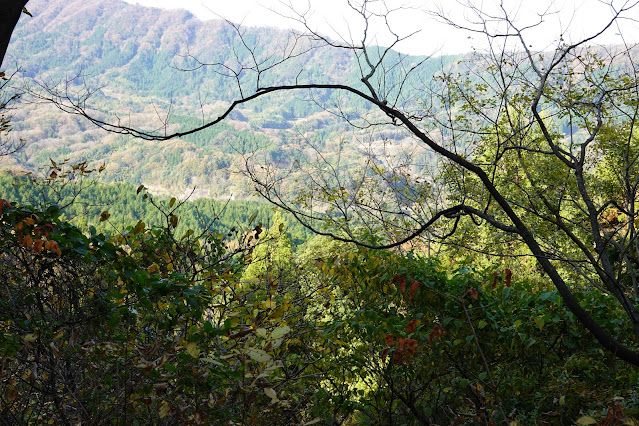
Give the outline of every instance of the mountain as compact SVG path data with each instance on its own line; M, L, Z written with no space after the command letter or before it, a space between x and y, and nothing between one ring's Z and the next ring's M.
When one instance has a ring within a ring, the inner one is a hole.
M30 0L29 9L33 16L22 19L13 35L5 63L19 65L22 80L31 84L64 87L72 93L81 93L86 86L96 91L87 103L95 114L108 120L150 130L174 130L191 128L218 114L240 94L236 79L219 74L221 70L239 72L239 80L244 89L256 87L255 75L240 65L250 65L250 54L243 44L251 45L263 68L280 60L284 51L297 43L299 52L311 46L303 40L297 40L289 32L270 28L242 28L242 40L231 25L221 20L200 21L187 11L148 8L114 0ZM301 155L309 144L321 148L341 143L350 127L316 105L316 101L339 104L346 114L356 116L368 108L364 103L335 94L315 92L312 100L304 93L265 97L243 105L218 126L191 136L165 142L149 142L104 132L83 119L63 113L50 104L26 101L16 110L13 119L16 136L26 139L29 144L22 152L10 158L1 159L0 167L31 170L49 164L49 158L108 164L106 180L145 184L159 192L179 193L197 185L199 195L216 198L248 196L251 192L241 175L242 156L258 150L264 161L285 167ZM359 85L356 59L349 51L317 48L261 74L262 85L297 80L301 82L344 82ZM455 57L430 59L423 68L420 78L431 75ZM344 155L354 159L362 148L355 142L345 144ZM383 135L401 145L403 134L391 132ZM208 64L223 64L225 68L213 65L201 66L193 58ZM403 57L408 64L419 59Z

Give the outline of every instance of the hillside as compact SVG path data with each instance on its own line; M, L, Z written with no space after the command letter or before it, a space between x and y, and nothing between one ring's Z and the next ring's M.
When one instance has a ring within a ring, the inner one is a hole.
M220 75L220 67L205 66L193 71L178 70L197 66L187 53L208 64L218 63L238 69L240 63L247 64L248 54L233 27L221 20L201 21L186 11L169 11L132 5L119 1L93 0L89 1L33 0L28 4L34 18L23 19L14 33L5 64L18 64L26 82L39 82L51 87L71 80L70 90L78 92L86 86L97 90L88 104L110 121L120 120L137 128L178 130L193 127L214 116L240 94L233 78ZM161 143L142 141L106 133L84 120L65 114L48 104L34 103L22 105L14 116L16 134L30 143L18 156L2 160L2 167L33 169L48 163L49 157L107 164L106 180L145 184L159 192L178 194L196 186L198 196L245 198L250 192L240 173L243 155L258 151L263 161L286 167L310 146L331 151L331 144L344 144L342 156L353 159L365 148L355 133L345 137L350 127L316 105L315 101L339 103L347 114L359 114L367 109L363 102L315 92L312 99L303 93L265 98L245 104L221 125L192 136ZM287 82L297 78L301 82L358 82L355 58L344 51L313 49L307 53L260 75L263 83ZM289 33L271 28L248 28L242 36L267 63L279 61L282 46L291 46L294 41ZM427 77L455 58L435 58L424 64L419 78ZM411 149L413 144L400 134L391 132L382 136L396 142L395 150ZM240 74L242 87L254 87L256 81L249 71ZM301 50L308 48L299 41Z

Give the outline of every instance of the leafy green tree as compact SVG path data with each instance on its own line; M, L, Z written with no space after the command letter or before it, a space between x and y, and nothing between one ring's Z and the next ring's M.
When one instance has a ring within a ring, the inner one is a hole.
M633 285L623 272L630 269L636 240L632 226L636 212L623 209L622 225L613 230L601 219L611 207L621 207L615 198L603 197L592 163L611 135L606 129L620 129L617 139L631 142L639 106L636 100L639 82L635 47L595 48L587 45L634 10L631 2L618 7L610 2L611 18L589 37L568 44L560 34L553 52L532 51L526 40L530 27L522 26L504 9L489 10L469 6L477 25L467 24L468 29L487 36L489 49L438 73L430 83L413 77L424 62L405 64L402 57L391 49L403 39L390 29L395 38L388 48L376 48L365 31L360 38L344 37L339 43L326 38L308 26L308 12L289 11L307 30L308 51L320 44L340 51L349 50L360 66L361 74L357 82L318 82L298 74L286 82L274 75L280 65L300 55L297 51L282 59L251 46L238 26L234 26L247 51L237 57L243 70L254 72L254 79L236 80L238 97L224 114L202 126L172 134L161 134L110 124L90 116L83 103L59 96L50 99L68 111L81 114L106 130L152 140L164 140L187 135L218 124L237 106L280 92L309 93L309 97L354 126L354 137L367 137L372 144L354 164L346 168L338 151L324 153L313 145L287 169L251 157L246 160L247 173L262 196L291 213L311 231L367 247L384 248L398 247L424 234L443 239L456 232L463 221L486 224L521 243L558 290L567 307L607 350L631 364L639 365L639 313ZM628 319L621 331L602 327L594 318L596 312L580 303L578 295L586 285L613 297ZM432 158L431 167L411 161L419 156L393 154L383 129L399 129ZM372 19L393 14L377 2L365 1L357 5L349 3L365 29ZM346 107L352 98L371 106L360 116L350 116ZM629 166L635 162L631 149L621 148ZM440 18L457 27L465 25L440 14ZM571 283L576 274L583 278L585 285ZM468 62L473 63L468 74L463 72ZM553 126L565 123L565 133ZM358 134L359 129L371 131L369 135ZM385 142L381 147L373 144L377 139ZM506 40L502 45L491 42L497 39ZM448 167L448 176L438 173Z
M218 62L219 72L235 84L237 99L215 119L191 129L174 133L146 131L103 121L86 110L86 97L75 98L54 89L44 96L67 112L83 115L99 127L117 133L158 141L190 135L219 124L237 107L277 93L302 93L354 127L354 137L372 141L360 159L342 159L339 150L325 152L312 144L286 169L270 159L245 158L246 171L260 194L274 204L286 210L313 232L372 248L397 248L425 234L443 239L456 232L463 220L486 224L521 243L555 287L569 309L605 349L633 365L639 365L639 309L633 293L636 286L625 272L633 268L636 213L601 192L593 164L612 134L607 129L619 129L616 140L632 141L639 105L637 98L639 83L635 46L626 45L620 37L620 48L589 47L597 37L634 12L635 3L625 2L619 6L610 0L610 19L588 37L569 43L558 28L555 48L549 52L533 51L526 39L532 27L521 24L505 8L483 9L468 5L475 19L469 24L459 23L440 13L439 18L457 27L465 27L488 38L488 49L466 60L474 65L466 73L464 60L427 81L415 77L425 60L407 64L403 55L392 50L403 38L389 27L393 41L388 48L375 47L369 32L332 41L309 26L309 11L297 12L291 3L289 14L307 29L288 56L277 55L277 47L256 46L237 25L230 24L241 44L234 68ZM351 53L361 72L357 79L338 81L318 81L304 73L277 74L279 69L320 46ZM621 328L604 328L594 319L597 313L577 297L586 285L614 298L627 320ZM371 20L393 14L380 2L364 0L360 4L348 3L366 29ZM399 130L425 155L394 155L387 129ZM613 206L622 213L621 224L612 229L604 218ZM629 143L620 147L627 166L636 162ZM348 105L368 104L359 115L352 115ZM635 180L632 167L626 167L630 184ZM412 161L426 156L433 160L427 164ZM577 274L586 283L572 283ZM346 168L344 160L352 160L356 163ZM239 79L241 73L251 74L251 78ZM565 132L553 127L560 122ZM448 167L447 177L438 173Z
M251 262L244 272L243 279L248 280L255 280L271 282L288 282L293 271L293 254L290 239L288 235L286 222L279 211L276 211L272 218L272 226L261 238L252 252Z

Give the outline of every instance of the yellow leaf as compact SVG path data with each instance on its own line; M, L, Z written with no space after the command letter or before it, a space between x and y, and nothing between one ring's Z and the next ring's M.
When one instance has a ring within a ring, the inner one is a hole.
M159 266L156 264L158 263L154 263L148 267L147 270L148 273L151 274L155 273L159 271Z
M276 302L271 299L267 299L262 303L262 307L265 309L274 309L276 306Z
M159 417L162 418L166 417L168 414L170 410L170 404L166 401L162 401L159 406L158 409Z
M584 416L578 419L577 419L575 423L578 425L588 425L597 424L597 421L592 417L588 416Z
M145 229L145 223L141 220L139 220L133 230L133 233L137 234L141 232Z
M198 358L199 354L200 354L200 350L197 346L197 343L193 342L188 342L185 346L187 353L194 358Z
M31 333L22 337L23 340L27 342L33 342L37 340L38 336L39 335L35 333Z

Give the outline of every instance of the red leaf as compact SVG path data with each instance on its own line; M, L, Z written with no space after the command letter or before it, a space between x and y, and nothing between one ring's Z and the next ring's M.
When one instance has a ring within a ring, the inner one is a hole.
M492 284L491 289L495 289L497 285L497 280L499 276L499 273L495 271L493 274L493 280Z
M439 340L441 336L445 335L445 331L441 325L437 324L433 329L430 334L428 340L429 343L434 341L438 341Z
M507 287L511 287L511 285L512 271L509 269L505 269L504 271L505 279L505 283Z
M382 351L381 358L382 362L386 362L387 357L390 348L387 348Z
M8 201L4 199L0 199L0 216L2 213L2 211L5 204L10 209L12 208L11 204Z
M406 331L409 333L413 333L415 330L416 321L417 320L413 319L406 325Z
M392 334L387 334L385 339L387 343L389 346L393 346L394 345L393 336Z
M42 251L43 247L43 241L39 239L38 239L34 241L33 246L33 251L37 253L39 253Z
M470 297L477 301L478 298L478 294L477 290L473 287L468 290Z
M416 293L419 287L419 282L415 281L414 280L411 284L409 294L409 299L412 300Z

